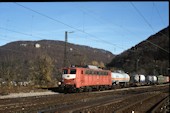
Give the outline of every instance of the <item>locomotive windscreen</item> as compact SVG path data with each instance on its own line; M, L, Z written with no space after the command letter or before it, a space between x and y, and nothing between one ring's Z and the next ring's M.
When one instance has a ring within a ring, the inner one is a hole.
M68 70L66 69L64 69L63 72L63 74L68 74Z
M70 72L70 74L76 74L76 69L71 69Z

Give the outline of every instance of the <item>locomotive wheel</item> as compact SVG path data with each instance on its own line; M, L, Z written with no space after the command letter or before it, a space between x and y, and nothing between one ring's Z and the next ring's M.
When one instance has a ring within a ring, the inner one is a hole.
M105 86L105 90L108 90L109 88L109 86Z
M91 92L92 90L92 88L90 87L85 87L85 92Z
M102 91L106 90L105 89L102 85L99 90Z
M79 93L83 92L83 89L82 88L78 88L77 87L76 92Z
M92 87L89 87L88 90L88 92L91 92L92 91Z

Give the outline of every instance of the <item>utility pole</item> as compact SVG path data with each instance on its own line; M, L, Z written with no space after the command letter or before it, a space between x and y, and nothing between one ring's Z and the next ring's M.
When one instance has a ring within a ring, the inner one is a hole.
M138 57L137 61L136 70L138 74L138 63L140 59Z
M63 67L66 67L67 65L67 31L65 31L65 41L64 54L64 58Z
M64 54L64 58L63 67L69 66L68 65L67 52L67 45L68 37L68 33L75 33L72 31L73 32L69 32L65 31L65 41Z

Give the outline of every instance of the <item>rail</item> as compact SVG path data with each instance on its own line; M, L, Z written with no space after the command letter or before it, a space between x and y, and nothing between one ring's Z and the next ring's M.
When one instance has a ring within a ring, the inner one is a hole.
M159 113L163 112L164 113L168 112L169 108L168 109L169 103L169 96L166 97L159 102L148 111L150 113Z
M115 111L112 113L134 113L135 112L135 108L136 106L140 106L146 102L147 101L160 95L162 93L158 93L154 95L153 95L141 100L126 106Z

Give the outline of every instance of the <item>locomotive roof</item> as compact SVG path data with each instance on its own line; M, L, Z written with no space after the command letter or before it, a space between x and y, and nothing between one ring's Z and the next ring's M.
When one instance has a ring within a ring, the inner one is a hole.
M102 68L92 65L82 65L84 66L80 65L72 65L69 67L65 67L62 69L73 68L84 68L96 70L104 70Z

